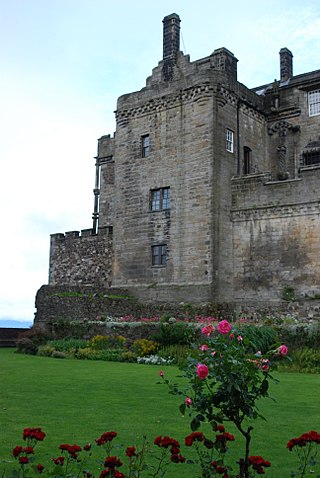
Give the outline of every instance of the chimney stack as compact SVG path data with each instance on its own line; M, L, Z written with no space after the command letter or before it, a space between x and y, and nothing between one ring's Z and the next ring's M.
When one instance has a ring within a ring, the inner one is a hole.
M173 70L177 60L177 55L180 49L180 17L174 13L163 18L163 77L164 81L169 81L173 79Z
M280 81L283 82L287 81L288 79L292 78L293 74L293 64L292 60L293 56L291 51L290 50L286 48L282 48L279 53L280 55Z

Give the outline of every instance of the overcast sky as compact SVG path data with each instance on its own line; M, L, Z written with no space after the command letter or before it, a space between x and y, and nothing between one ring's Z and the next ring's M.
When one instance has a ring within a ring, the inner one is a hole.
M1 63L0 88L0 196L1 218L0 251L0 317L32 321L34 316L34 300L38 287L48 283L49 239L51 233L90 228L92 224L94 172L97 138L115 131L114 113L117 96L144 88L146 78L162 58L162 20L164 16L176 12L181 18L181 50L190 55L192 61L209 55L216 49L224 46L233 52L238 59L238 80L251 88L279 79L279 50L285 46L293 52L294 75L320 69L320 6L318 0L271 0L267 2L230 0L225 4L215 0L116 0L0 0L0 41Z

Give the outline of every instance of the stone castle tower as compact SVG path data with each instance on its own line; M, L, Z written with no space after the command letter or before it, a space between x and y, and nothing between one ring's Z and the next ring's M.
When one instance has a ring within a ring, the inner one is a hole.
M252 90L237 81L237 58L226 48L215 49L209 56L193 62L180 51L180 17L175 13L163 19L163 58L154 69L141 90L121 96L117 102L115 134L101 137L98 142L93 222L93 229L51 235L49 287L57 286L126 289L142 299L160 302L275 302L280 301L285 287L292 287L299 297L320 295L320 225L319 221L320 189L320 70L293 77L292 53L286 48L280 49L280 79Z

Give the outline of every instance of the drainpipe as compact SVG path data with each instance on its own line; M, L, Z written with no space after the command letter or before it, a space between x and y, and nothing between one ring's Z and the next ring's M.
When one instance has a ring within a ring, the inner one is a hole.
M237 175L240 176L241 167L240 152L240 117L239 119L240 113L240 107L241 101L242 100L238 99L237 104L237 119L236 117L237 123Z
M97 234L98 232L99 218L99 206L100 190L99 185L100 187L100 165L99 160L96 156L96 162L95 167L96 165L95 178L95 187L93 191L94 195L94 211L92 216L93 222L93 234Z

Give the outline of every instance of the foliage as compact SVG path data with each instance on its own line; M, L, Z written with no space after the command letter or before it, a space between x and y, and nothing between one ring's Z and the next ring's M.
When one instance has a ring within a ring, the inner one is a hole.
M55 457L48 460L47 455L38 457L36 450L37 445L45 440L46 434L41 428L25 428L22 437L26 444L16 445L10 453L16 462L16 469L2 471L2 478L31 478L43 473L54 478L76 478L80 476L92 477L94 462L100 463L99 470L99 478L137 478L148 476L153 478L164 477L170 464L186 463L186 459L181 450L181 446L179 441L166 435L157 435L153 442L158 454L150 460L150 445L144 435L141 444L128 446L120 452L119 447L114 446L113 441L119 433L113 431L106 431L94 440L96 446L103 450L105 458L97 460L96 456L97 447L93 448L89 442L82 446L63 442L59 447ZM196 463L200 468L202 478L209 478L223 475L222 478L241 477L247 476L252 477L258 474L265 474L265 469L270 467L271 463L259 455L252 455L248 457L248 464L247 473L240 469L240 475L232 475L232 467L225 465L225 456L228 450L228 445L235 440L234 435L226 431L222 424L216 424L211 426L215 435L212 439L205 436L203 432L194 431L185 437L184 444L189 448L193 446L196 451L196 459L187 460L188 465ZM316 458L320 442L320 434L313 430L295 438L290 439L286 446L290 453L293 449L299 458L298 471L292 472L291 476L302 478L315 473L315 468L318 463Z
M282 298L287 301L292 301L296 300L294 288L290 286L285 286L282 291Z
M87 346L87 340L69 337L62 339L49 340L48 345L52 346L55 350L62 352L68 352L71 350L76 350Z
M320 434L313 430L303 434L297 438L293 438L287 443L287 447L290 451L294 450L297 455L299 463L298 472L292 472L290 476L298 476L301 478L305 477L308 469L310 474L315 474L315 465L320 463L315 460L318 452L318 446L316 446L320 444ZM319 473L317 476L320 477Z
M51 458L48 464L36 457L35 450L37 444L45 439L46 435L41 428L25 428L23 434L23 438L26 442L26 446L16 445L12 451L12 455L16 461L18 467L11 472L4 471L1 478L29 478L43 473L54 478L76 478L80 476L91 477L94 475L89 470L92 463L93 448L89 442L83 446L65 443L60 444L56 457ZM145 436L139 446L127 446L124 453L124 458L113 455L114 451L113 440L118 436L116 431L107 431L95 440L96 445L103 450L104 456L108 455L103 459L99 459L100 465L99 478L111 477L116 478L140 478L142 471L147 471L147 475L154 478L163 477L169 464L185 463L185 459L180 452L180 442L168 436L157 435L153 443L159 454L154 461L147 462L147 454L149 445ZM124 473L119 470L123 465Z
M38 325L35 325L23 333L22 337L19 337L16 344L17 348L17 352L34 355L36 354L39 346L45 344L50 337L50 334Z
M264 355L270 350L275 343L279 341L278 335L277 331L273 328L268 326L261 326L245 324L238 330L243 335L249 340L248 345L250 351L252 352L261 351Z
M139 356L143 357L145 356L154 354L157 350L159 346L157 342L151 340L145 339L136 339L133 344L133 349L135 353Z
M285 370L289 370L293 372L316 373L320 373L320 349L312 349L304 347L306 348L301 348L293 350L290 357L292 361L289 366L284 365L282 368Z
M46 345L41 345L39 346L37 351L37 355L42 356L50 357L54 353L56 349L52 346L48 344L44 344Z
M263 418L260 413L256 402L263 397L269 397L269 380L273 379L270 374L271 368L276 359L287 354L288 349L285 345L275 344L272 350L264 356L260 350L254 353L255 345L245 333L247 329L232 329L228 321L224 320L219 322L216 326L211 322L202 328L203 340L202 345L195 344L194 352L183 369L184 375L189 381L189 387L182 390L176 385L164 378L172 393L185 396L185 400L180 406L180 411L184 414L187 410L191 418L191 428L194 433L205 422L210 423L214 431L225 421L233 423L244 439L244 456L239 460L240 472L240 477L246 478L250 476L250 462L249 457L252 426L247 424L247 420L253 420L259 417Z
M78 443L83 446L90 437L100 436L102 423L116 430L126 443L138 444L144 433L151 438L156 432L176 437L181 442L183 455L194 461L193 466L186 463L176 468L168 466L168 478L200 477L194 455L196 443L184 454L182 438L188 434L189 420L181 418L175 411L179 403L179 396L169 396L165 388L156 384L160 366L142 366L134 364L72 360L64 361L55 361L36 356L15 354L13 349L0 349L0 362L6 365L0 371L1 392L0 397L0 429L5 431L0 436L0 477L4 465L8 471L15 459L9 457L8 450L14 447L19 436L21 424L30 424L42 427L49 434L38 449L48 457L56 456L54 451L59 443ZM317 426L319 415L319 401L320 385L318 377L309 374L279 373L273 375L281 379L281 384L270 383L270 393L277 401L261 400L259 404L260 413L269 421L255 420L252 441L252 455L261 455L272 462L271 468L265 470L269 478L290 477L290 470L296 468L294 452L285 452L285 445L291 436L299 436L303 430L310 430ZM235 441L228 442L229 446L225 458L235 469L241 438L231 424L223 424L235 437ZM176 375L179 371L174 367L165 367L165 374ZM215 440L209 427L204 426L204 435ZM181 388L185 387L183 379L178 378ZM42 476L50 476L43 471ZM199 445L204 448L202 441Z
M90 347L94 350L103 350L111 348L118 348L124 345L126 341L125 337L124 337L120 335L95 335L90 341Z
M197 334L197 330L193 324L186 323L182 322L172 322L162 321L159 327L159 331L153 335L153 339L157 341L160 344L165 346L168 345L189 345L194 341Z
M305 348L320 349L320 323L316 326L311 326L307 324L285 327L281 327L277 328L279 335L280 339L286 343L290 346L290 350L300 348Z
M169 345L160 347L158 351L159 356L169 360L173 359L173 363L178 364L176 365L181 366L185 364L188 357L191 351L189 346L172 344L174 345Z

